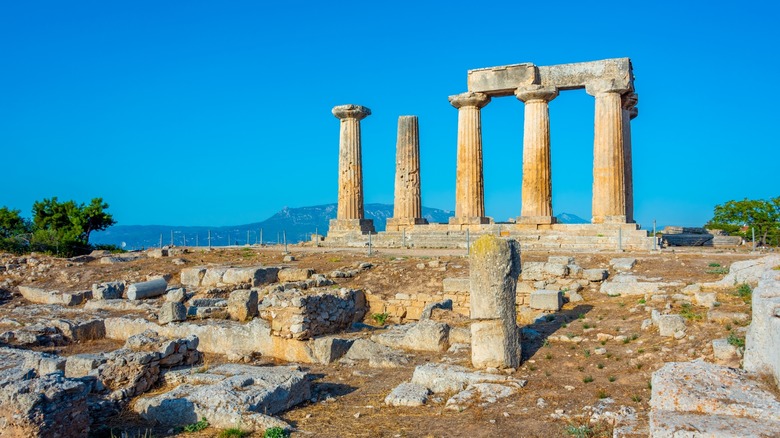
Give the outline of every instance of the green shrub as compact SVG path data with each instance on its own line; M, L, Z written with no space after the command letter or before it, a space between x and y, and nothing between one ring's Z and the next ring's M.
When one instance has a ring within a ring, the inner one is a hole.
M744 283L739 285L736 292L739 297L746 303L751 303L752 299L752 289L749 284Z
M695 313L690 303L683 303L681 306L680 315L684 317L685 319L693 321L696 320L700 320L703 318L702 314L696 312Z
M195 423L187 425L183 427L183 431L188 433L197 432L201 431L209 427L209 422L204 416L201 420Z
M371 315L371 317L378 325L383 326L384 326L389 316L389 314L385 312L386 313L375 313Z
M283 428L279 427L271 427L273 428L266 429L263 435L263 438L285 438L289 435L288 434Z
M239 428L230 428L221 431L218 435L219 438L243 438L249 436L250 432L244 431Z
M737 335L732 331L729 335L727 339L727 341L729 344L738 348L744 348L745 346L745 340L744 338Z

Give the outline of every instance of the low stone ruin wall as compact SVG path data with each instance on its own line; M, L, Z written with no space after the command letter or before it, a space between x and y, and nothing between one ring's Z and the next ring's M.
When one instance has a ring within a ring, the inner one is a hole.
M278 279L279 268L273 267L255 266L257 267L200 267L186 268L181 271L180 277L180 281L182 285L192 288L203 287L217 287L241 285L247 285L255 287L276 282Z
M747 333L744 360L744 370L760 373L773 375L776 382L780 388L780 263L775 267L769 267L764 273L752 294L752 321Z
M362 320L366 310L366 303L363 291L343 288L338 290L327 290L316 293L306 293L295 289L286 291L272 292L265 297L260 305L260 317L270 322L272 334L276 336L302 340L325 334L335 333L345 329L354 322Z

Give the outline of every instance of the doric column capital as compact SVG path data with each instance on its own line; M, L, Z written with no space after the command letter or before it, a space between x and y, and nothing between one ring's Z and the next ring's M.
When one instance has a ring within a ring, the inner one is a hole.
M638 102L638 94L634 92L629 92L622 95L622 106L624 110L628 111L631 120L632 119L636 118L638 114L638 109L636 106Z
M520 100L526 103L537 101L549 102L559 95L558 89L555 87L532 84L520 87L515 90L515 96Z
M595 97L595 96L606 93L616 93L622 95L632 90L623 84L618 83L614 80L596 80L586 84L585 88L587 93Z
M482 108L490 102L491 98L487 95L483 93L473 92L466 92L460 94L449 96L449 101L454 108L471 107Z
M368 107L352 104L348 104L344 105L335 106L332 110L332 114L336 117L342 120L352 118L359 120L361 120L372 114L371 111Z

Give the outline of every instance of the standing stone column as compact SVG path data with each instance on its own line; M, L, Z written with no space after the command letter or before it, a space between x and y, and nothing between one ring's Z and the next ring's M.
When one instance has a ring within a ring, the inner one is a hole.
M517 278L521 271L520 246L518 242L512 239L504 239L491 235L484 235L475 241L470 251L470 303L472 367L477 368L497 367L502 368L518 368L521 360L521 343L520 333L516 323L516 290Z
M362 167L361 138L360 121L371 114L370 109L363 106L350 104L333 107L332 114L340 120L340 128L338 198L337 217L330 222L329 233L357 231L363 233L374 232L373 221L364 219Z
M623 140L622 105L621 95L629 90L617 87L610 81L602 81L586 85L586 91L595 97L594 148L592 223L626 223L625 177L625 156Z
M622 126L624 150L624 162L625 172L624 179L625 183L626 215L626 222L630 223L634 223L634 207L633 184L632 155L632 141L630 121L638 116L638 110L636 106L638 102L638 95L633 92L623 94L622 105Z
M482 93L467 92L449 97L450 103L458 110L458 137L456 191L456 204L455 217L450 218L450 224L486 224L492 221L485 216L482 150L481 119L481 108L490 103L490 97Z
M540 224L551 224L555 222L552 210L552 192L550 142L549 104L558 94L557 88L538 85L530 85L518 88L515 92L515 96L525 103L524 116L522 193L521 216L517 218L517 223Z
M427 224L427 220L422 217L420 166L419 133L418 118L414 116L400 116L398 122L395 189L394 196L394 212L393 217L387 220L387 231L399 231L417 224Z

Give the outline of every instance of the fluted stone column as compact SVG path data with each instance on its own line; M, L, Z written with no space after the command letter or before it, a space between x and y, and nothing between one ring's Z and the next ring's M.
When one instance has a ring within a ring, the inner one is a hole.
M517 223L538 224L551 224L555 222L552 210L552 194L549 111L548 103L558 95L557 88L538 85L530 85L519 88L515 91L515 96L525 103L524 116L522 196L521 216L517 218Z
M623 95L622 104L622 124L624 151L624 162L625 172L624 176L625 186L626 212L626 222L631 223L635 223L634 216L633 178L632 161L632 141L630 121L638 116L638 110L636 106L638 102L638 94L631 92Z
M398 231L411 227L416 224L427 224L427 220L422 217L420 166L419 133L418 118L414 116L400 116L398 122L395 189L394 196L394 212L393 217L387 220L387 231Z
M515 368L520 365L521 355L520 333L516 323L516 287L521 264L519 243L512 239L503 239L489 234L481 237L474 242L470 252L470 304L472 367L477 368L497 367L502 368Z
M450 218L450 224L486 224L491 222L490 218L485 217L482 151L481 119L481 108L490 103L490 97L483 93L467 92L449 97L450 103L458 110L458 136L455 217Z
M373 221L364 219L362 168L361 139L360 121L371 114L370 109L363 106L350 104L333 107L332 114L340 120L340 128L338 198L337 217L330 222L329 232L343 232L358 231L363 233L374 232Z
M622 106L622 100L621 95L629 90L616 87L609 81L586 84L586 91L595 97L594 150L593 177L592 223L626 223L625 174L625 156L623 139Z

